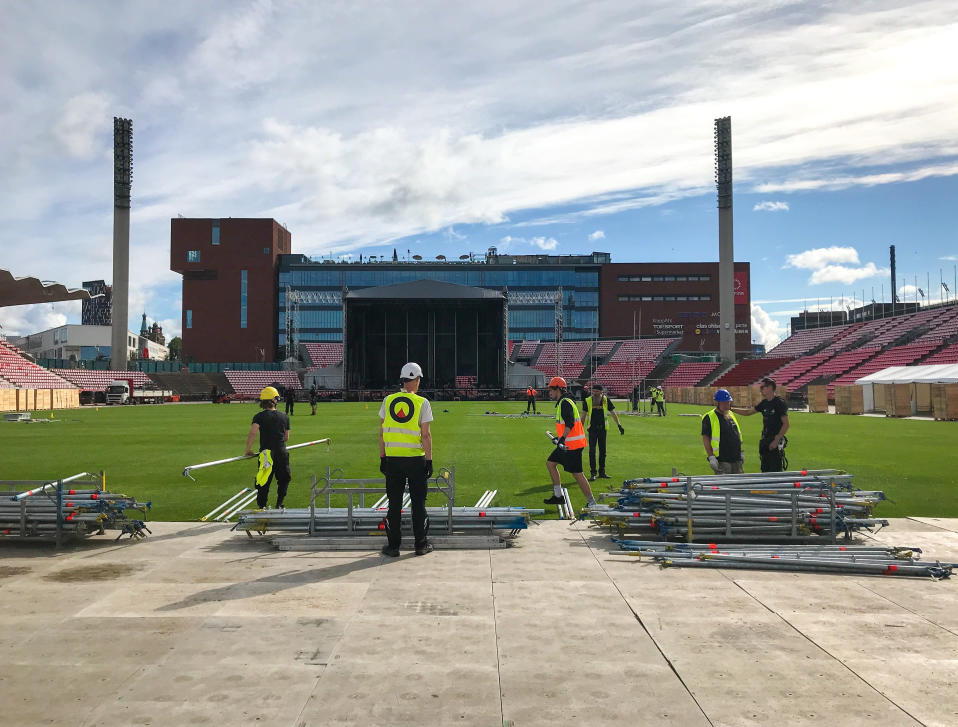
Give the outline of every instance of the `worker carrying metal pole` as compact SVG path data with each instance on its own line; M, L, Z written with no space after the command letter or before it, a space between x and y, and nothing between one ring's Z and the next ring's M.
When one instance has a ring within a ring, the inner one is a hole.
M572 398L568 396L566 382L562 377L556 376L549 381L549 394L551 399L556 402L556 446L546 462L553 488L553 496L544 500L545 504L561 504L565 502L562 495L558 465L561 464L566 472L573 475L586 499L587 506L595 506L596 502L587 479L583 474L582 455L587 439L577 406Z
M415 555L424 555L432 551L433 547L428 538L429 525L426 510L427 481L433 473L432 438L430 425L433 415L429 400L417 394L423 373L419 363L409 362L401 368L400 377L402 387L399 391L384 398L379 414L381 422L379 433L380 471L385 475L388 506L386 521L387 544L380 551L388 557L398 557L402 537L401 526L402 503L405 489L408 481L414 538Z
M276 406L281 396L275 387L267 386L260 393L260 406L262 410L254 416L246 441L246 455L252 457L254 440L259 434L259 467L255 481L257 496L257 506L261 509L267 508L270 485L274 477L277 482L277 509L283 508L291 477L289 455L286 446L289 437L290 423L287 415L277 411Z

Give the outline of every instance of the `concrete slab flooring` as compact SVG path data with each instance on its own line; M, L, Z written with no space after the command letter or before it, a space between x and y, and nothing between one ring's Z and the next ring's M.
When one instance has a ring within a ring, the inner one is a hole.
M607 535L583 524L549 521L529 529L508 550L448 551L389 559L372 552L282 553L217 524L150 523L155 535L139 543L88 542L56 553L52 547L7 542L0 545L0 695L5 725L186 725L250 723L296 727L363 724L473 725L650 724L693 726L782 725L958 725L958 582L723 570L703 571L668 570L614 551ZM893 521L875 540L925 549L924 557L958 561L958 520L926 518Z

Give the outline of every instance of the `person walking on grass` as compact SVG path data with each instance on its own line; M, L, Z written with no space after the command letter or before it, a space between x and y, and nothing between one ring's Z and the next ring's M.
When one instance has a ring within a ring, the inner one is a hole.
M596 502L588 482L583 473L582 462L582 452L586 445L586 436L577 406L572 398L568 396L566 381L561 377L556 376L549 381L549 394L551 399L556 402L556 421L557 445L546 461L553 488L553 496L544 500L544 504L561 504L565 501L562 496L558 466L561 464L567 473L572 474L586 499L587 506L594 506Z
M311 415L314 416L316 415L316 408L319 396L315 383L312 384L309 394L309 401L311 408Z
M702 440L710 468L717 474L743 474L744 457L742 453L741 431L735 416L731 411L732 395L725 389L719 389L714 396L716 407L703 415L701 421Z
M434 549L428 538L428 521L426 510L427 481L433 474L431 423L433 415L429 400L417 394L423 374L420 365L411 361L402 367L400 377L402 387L399 391L384 398L379 414L381 422L379 432L380 471L385 475L388 504L386 523L387 544L380 551L388 557L398 557L402 537L401 526L402 501L407 482L410 496L415 555L425 555Z
M590 474L589 480L595 481L596 477L603 479L610 478L606 473L606 457L607 431L609 427L608 419L611 415L621 435L624 435L624 429L619 420L612 400L607 397L601 384L593 384L591 396L584 401L584 414L588 435ZM598 475L596 467L596 452L598 448Z
M275 477L277 484L276 509L283 508L291 477L288 452L286 445L289 436L290 424L288 417L276 409L280 396L276 388L269 386L260 391L260 411L253 418L246 442L245 455L256 456L252 448L257 435L259 435L259 467L255 482L257 507L263 509L267 507L271 482Z
M752 408L732 408L731 411L739 415L748 416L760 412L763 416L763 429L759 444L759 452L762 472L784 472L786 461L784 452L788 439L784 436L789 429L788 406L782 398L776 395L777 384L772 378L763 378L760 388L763 399Z

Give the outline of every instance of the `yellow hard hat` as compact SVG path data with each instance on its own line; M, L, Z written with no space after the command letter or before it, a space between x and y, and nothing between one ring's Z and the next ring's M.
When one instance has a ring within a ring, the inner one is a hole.
M262 402L263 401L278 399L280 395L278 391L275 387L271 386L266 386L261 392L259 398Z

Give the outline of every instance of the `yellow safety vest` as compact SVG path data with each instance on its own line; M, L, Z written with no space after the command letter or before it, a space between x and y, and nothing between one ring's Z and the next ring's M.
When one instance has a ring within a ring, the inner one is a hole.
M425 455L422 445L420 418L424 397L405 391L400 391L385 397L384 402L384 416L382 427L386 457L421 457Z
M607 398L603 393L599 406L604 410L603 423L603 428L607 428L608 424L609 412L607 402ZM590 415L590 411L594 411L593 403L591 397L586 399L584 408L586 413Z
M714 456L718 457L720 445L721 431L718 415L714 408L701 417L704 418L708 417L710 421L711 433L711 443ZM731 420L741 435L741 430L734 414L730 410L728 415Z

